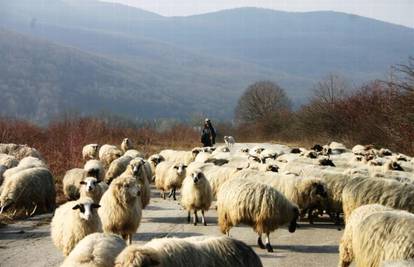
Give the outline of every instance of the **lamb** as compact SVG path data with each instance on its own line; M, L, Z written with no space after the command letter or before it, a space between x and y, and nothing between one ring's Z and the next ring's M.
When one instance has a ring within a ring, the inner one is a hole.
M54 216L51 222L51 234L52 240L56 247L61 250L64 256L70 255L69 254L79 241L89 234L101 231L101 223L98 215L96 211L100 206L94 202L92 198L86 197L75 201L71 201L64 204L57 208Z
M390 179L374 178L354 178L347 183L343 190L342 197L343 209L346 222L352 211L360 206L368 204L380 204L397 209L406 210L410 212L414 212L414 185L410 184L404 184Z
M100 200L105 191L108 189L108 185L104 182L98 182L98 180L94 177L87 177L82 181L79 183L81 184L80 191L80 198L85 197L89 197L93 199L94 203L99 203Z
M2 165L6 167L8 169L12 168L17 166L19 162L14 156L6 154L0 154L0 165Z
M261 267L262 265L259 257L251 248L241 241L226 237L200 236L201 237L175 238L166 238L154 239L142 246L136 245L129 246L122 251L118 256L115 262L115 267L142 267L146 266L175 267L187 266L210 267L214 266L229 267Z
M155 171L156 167L160 162L165 161L165 158L159 154L153 154L155 155L151 155L148 159L151 168L152 174L155 174Z
M231 228L239 223L243 223L251 226L258 235L258 244L262 249L266 248L269 252L273 251L270 241L269 233L281 226L289 223L289 232L294 232L296 229L296 222L299 215L299 211L297 206L291 202L273 187L264 184L242 179L231 179L223 184L217 196L218 218L218 223L222 232L228 235ZM264 232L266 235L266 246L264 246L261 237Z
M80 241L72 251L65 259L61 267L113 267L115 260L117 256L126 246L125 241L117 235L111 234L97 233L93 233L88 235Z
M132 158L136 158L138 157L143 158L144 156L144 154L139 151L135 149L131 149L127 150L124 154L124 156L130 156Z
M408 212L399 210L376 211L362 220L353 227L352 240L352 248L355 261L357 267L374 266L379 266L383 261L396 260L412 260L414 257L414 215Z
M195 226L198 220L197 215L197 211L201 209L202 222L206 227L207 223L204 216L204 212L208 210L210 207L213 199L211 187L208 181L204 175L201 170L196 170L184 179L182 186L181 193L181 203L183 207L187 210L188 214L187 221L190 222L190 214L192 210L194 213L193 222Z
M349 218L347 223L342 237L340 242L339 251L339 262L338 267L345 267L349 266L354 259L354 254L352 244L353 237L352 239L353 234L356 230L355 228L362 222L370 215L376 212L381 211L393 210L382 205L376 204L370 204L368 205L364 205L354 210Z
M224 141L226 145L226 146L230 148L230 147L234 146L235 142L235 140L233 136L224 136Z
M20 160L24 158L29 156L36 157L40 159L42 159L42 157L40 153L34 148L32 148L26 145L14 144L0 144L0 153L8 154L13 156L18 160Z
M140 195L142 204L142 208L144 208L148 205L150 201L151 191L150 187L151 171L150 167L149 167L147 162L141 158L136 158L132 160L131 160L124 173L121 174L121 176L133 176L137 181L140 188L141 195L140 193Z
M62 181L63 185L63 191L65 196L70 200L74 200L78 199L80 195L79 190L81 185L81 181L82 181L87 177L94 177L98 180L96 181L100 183L104 176L104 170L102 164L99 160L89 160L85 165L83 169L81 168L76 168L69 170L66 172Z
M126 239L129 245L132 243L132 236L138 228L142 217L142 207L140 195L140 190L137 182L135 178L130 176L121 176L114 179L108 189L103 195L99 204L101 207L98 212L102 222L102 228L105 233L113 233L121 235L125 241Z
M191 151L187 151L169 150L164 150L159 153L166 161L177 163L182 163L186 165L187 165L194 161L198 153L202 151L200 148L195 148Z
M121 150L125 153L127 150L134 149L134 147L130 139L128 138L124 138L121 144Z
M15 211L25 211L27 215L32 215L36 213L52 212L55 208L55 199L56 195L54 182L54 178L48 169L41 167L37 167L24 170L10 176L7 176L4 181L0 197L0 214L7 209L14 208Z
M108 167L111 163L113 161L118 158L122 156L123 152L115 146L106 144L99 149L99 159L101 160L105 167Z
M187 166L183 164L178 164L173 162L165 161L157 165L155 172L155 184L156 188L162 191L162 196L165 200L165 191L170 191L169 197L173 196L173 199L176 200L176 190L180 188L184 179L186 176L186 170Z
M99 150L99 144L87 144L89 145L85 145L82 150L82 157L86 162L86 160L97 159Z
M129 163L132 159L130 156L125 156L125 155L118 158L111 162L107 171L105 177L104 181L108 184L110 184L114 178L115 178L121 175L126 169Z

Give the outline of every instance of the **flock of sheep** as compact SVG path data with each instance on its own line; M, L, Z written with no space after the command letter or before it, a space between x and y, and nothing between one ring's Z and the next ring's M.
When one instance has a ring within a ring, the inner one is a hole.
M269 234L281 226L287 226L290 233L295 232L298 220L308 217L309 223L326 213L336 225L345 224L345 230L339 246L339 266L348 266L354 261L358 267L379 266L414 266L414 162L414 158L385 149L376 149L372 146L357 145L350 150L336 141L324 146L316 145L309 149L274 145L236 144L233 137L225 136L225 145L216 147L197 147L189 151L165 150L146 159L126 137L119 146L90 144L83 148L84 167L68 170L63 179L63 192L69 201L55 209L55 181L46 164L37 150L24 145L0 144L0 212L10 214L23 213L30 215L55 211L51 224L51 234L53 242L66 258L61 266L262 266L260 259L250 247L242 242L227 236L215 237L211 236L155 239L143 245L132 244L132 236L138 231L143 211L151 201L150 183L154 183L163 198L169 197L176 201L178 190L181 205L188 213L187 220L197 226L201 214L201 224L208 225L204 215L211 208L217 209L219 227L223 234L229 235L230 229L240 224L249 225L257 234L257 245L269 252L273 251Z

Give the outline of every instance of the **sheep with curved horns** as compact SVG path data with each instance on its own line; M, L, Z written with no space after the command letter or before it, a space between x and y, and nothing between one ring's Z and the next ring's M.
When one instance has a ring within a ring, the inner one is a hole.
M372 267L380 266L383 261L396 260L412 260L414 257L414 215L408 212L399 210L387 210L374 212L362 220L353 227L352 240L352 249L356 266L359 267L374 266Z
M99 150L99 144L87 144L89 145L85 145L82 149L82 158L85 160L97 159Z
M102 162L105 167L108 167L111 163L111 162L120 157L124 154L123 153L120 149L113 145L111 145L105 144L100 147L98 155L99 155L99 158Z
M81 185L81 181L82 181L87 177L95 177L99 183L103 180L105 173L102 164L99 160L90 160L85 163L84 168L75 168L67 171L64 176L62 182L64 195L70 200L75 200L79 198L80 194L79 190Z
M151 195L151 192L149 180L151 179L151 170L148 164L144 159L140 158L136 158L130 161L128 166L124 173L121 174L121 176L132 176L137 179L138 184L140 187L140 195L142 204L142 208L144 208L149 204Z
M104 182L98 182L98 180L94 177L85 177L84 180L79 183L81 184L80 191L80 198L84 197L88 197L92 198L95 203L99 203L100 200L105 191L108 189L108 185Z
M248 246L243 242L227 237L223 237L201 236L202 237L176 238L166 238L154 239L142 246L136 245L129 246L122 251L118 256L115 263L115 267L148 267L152 266L167 267L196 266L201 267L210 267L214 266L227 267L261 267L262 264L257 254Z
M101 223L98 215L96 209L100 207L96 202L95 204L92 198L86 197L75 201L71 201L64 204L57 208L51 223L51 235L53 242L58 249L62 251L64 256L70 255L69 254L79 241L89 234L101 231Z
M157 165L155 173L155 184L156 188L162 191L162 196L165 200L165 191L170 191L169 197L173 196L173 199L176 200L176 190L180 188L184 179L186 176L186 170L187 166L183 164L178 164L173 162L165 161Z
M342 237L341 238L339 249L339 262L338 267L344 267L349 266L354 259L354 254L352 246L352 236L356 227L371 214L379 211L394 210L390 208L377 204L370 204L368 205L364 205L354 210L349 218L347 223Z
M343 190L342 199L345 223L353 210L360 206L368 204L381 204L396 209L406 210L410 212L414 212L414 185L410 184L405 184L389 179L375 178L354 178L347 183Z
M280 226L289 224L289 232L294 232L296 229L296 224L299 214L299 210L297 206L291 202L281 193L272 187L264 184L242 179L231 179L222 185L217 197L218 223L222 232L228 235L231 228L241 223L251 226L258 235L258 244L262 249L266 248L270 252L274 252L270 242L270 234ZM262 244L262 233L266 234L266 245Z
M54 178L48 169L36 167L36 168L25 169L13 175L6 177L3 184L0 199L0 213L3 213L7 209L13 208L16 212L21 210L26 212L27 215L32 215L36 213L52 212L55 208L55 200L56 194L55 189Z
M142 207L140 195L140 190L137 182L135 178L130 176L122 176L114 179L108 189L102 197L100 203L101 207L98 212L102 222L102 228L105 233L113 233L121 235L123 239L128 241L130 245L132 241L132 236L138 228L142 217Z
M125 242L122 238L114 234L94 233L88 235L79 242L76 246L66 258L61 266L62 267L113 267L115 260L117 256L126 246Z
M193 222L195 226L198 222L197 211L201 209L202 222L206 227L207 223L204 216L204 212L210 208L213 198L211 188L209 183L205 176L201 170L196 170L184 179L182 186L181 193L181 203L183 207L187 210L188 214L187 221L190 222L190 215L192 210L194 213Z

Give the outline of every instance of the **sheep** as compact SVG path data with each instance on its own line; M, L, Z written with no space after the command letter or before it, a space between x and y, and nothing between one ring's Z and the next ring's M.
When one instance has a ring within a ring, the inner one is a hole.
M216 198L222 184L233 177L239 170L238 168L232 167L222 166L220 167L212 165L207 165L202 168L203 172L209 182L211 186L213 197Z
M155 155L151 155L148 159L149 164L150 162L150 166L151 168L152 174L155 174L155 171L156 167L160 162L165 161L165 158L159 154L153 154Z
M48 169L41 167L37 167L24 170L10 176L7 176L4 181L0 197L0 214L7 209L14 208L15 211L23 210L27 214L32 215L36 213L51 212L55 209L55 199L56 195L54 182L54 178Z
M69 254L79 241L89 234L101 231L101 223L98 215L96 209L100 207L99 204L95 203L92 198L86 197L78 200L65 203L55 210L55 214L51 222L51 237L54 244L63 254L65 256L69 255Z
M410 212L414 212L414 185L410 184L404 184L390 179L374 178L354 178L347 183L343 190L342 199L345 222L346 222L352 211L358 207L367 204L372 204L376 203L397 209L406 210Z
M97 211L101 219L103 231L106 233L113 233L121 235L125 241L126 239L129 245L132 243L132 236L138 228L142 217L142 207L140 195L140 190L137 182L135 178L131 176L121 176L114 179L107 190L102 197L100 203L101 208Z
M133 149L128 149L130 150L125 151L124 156L130 156L132 158L136 158L138 157L143 158L144 156L144 154L137 150Z
M102 164L99 160L89 160L84 166L84 168L75 168L67 171L64 176L62 182L64 195L70 200L74 200L78 199L80 195L79 191L81 184L82 180L87 177L94 177L98 180L96 181L100 183L104 176L104 170Z
M142 208L144 208L148 205L150 201L151 191L150 187L151 171L150 167L149 167L147 162L141 158L136 158L132 160L131 160L124 173L121 174L121 176L133 176L137 180L139 187L140 185L140 190L141 194L140 195L142 204Z
M362 145L358 145L360 144L356 145L352 148L352 152L356 155L364 155L366 151L366 147Z
M20 160L24 158L29 156L36 157L40 159L43 159L40 153L34 148L32 148L26 145L14 144L0 144L0 153L8 154L13 156L18 160Z
M166 161L177 163L182 163L186 165L187 165L194 161L198 153L202 151L200 148L195 148L191 151L187 151L169 150L164 150L159 153L165 160Z
M82 158L86 161L92 159L97 159L98 155L99 148L99 144L87 144L89 145L85 145L82 149Z
M376 204L370 204L368 205L364 205L354 210L349 218L347 223L342 237L340 242L339 251L339 262L338 267L346 267L350 265L354 258L354 254L352 246L352 242L353 238L352 237L356 227L362 222L370 215L376 212L380 211L393 210L390 208L388 208L382 205Z
M65 259L61 267L113 267L115 260L117 256L126 246L125 241L117 235L113 234L95 233L88 235L79 242L71 252Z
M337 142L331 142L329 145L330 150L331 148L332 154L340 154L346 152L347 148L342 144Z
M226 145L226 146L230 148L230 147L234 146L235 142L235 140L233 136L224 136L224 141Z
M114 178L115 178L121 175L126 169L129 163L132 159L132 157L124 155L118 158L111 162L105 175L105 177L104 181L108 184L110 184Z
M162 196L165 200L165 191L170 191L169 197L173 196L173 199L176 200L176 190L180 188L184 179L186 176L186 170L187 166L183 164L178 164L173 162L165 161L157 165L155 172L155 184L156 188L162 191Z
M352 248L355 261L357 267L374 266L380 266L382 261L397 260L412 260L414 257L414 215L408 212L399 210L381 211L372 213L353 227L352 240Z
M134 147L131 140L128 138L124 138L121 144L121 150L125 153L127 150L134 149Z
M84 197L88 197L92 198L95 203L99 203L100 200L104 192L108 189L108 185L104 182L100 182L99 184L98 180L94 177L87 177L80 182L81 185L80 190L80 198Z
M193 222L195 226L198 220L197 215L197 211L201 209L202 222L206 227L207 223L204 216L204 212L210 208L212 201L212 192L210 184L201 170L196 170L184 179L182 186L181 193L181 205L187 210L188 214L187 218L188 224L190 221L190 215L192 210L194 213Z
M4 175L3 177L4 172L7 170L7 167L3 165L0 165L0 186L2 185L4 178L3 179ZM0 188L0 194L1 192L1 186Z
M229 235L230 228L240 223L250 225L258 235L258 244L262 249L266 248L268 252L272 252L273 249L270 243L269 233L281 226L289 223L289 232L294 232L296 229L296 222L299 215L299 211L297 206L291 202L278 191L272 187L264 184L242 179L231 179L222 185L217 195L218 221L221 232ZM266 233L266 247L262 241L262 233Z
M108 167L111 163L113 161L118 158L122 156L123 152L115 146L106 144L100 147L98 155L99 155L99 159L101 160L105 167Z
M122 251L118 256L115 262L115 267L142 267L147 266L174 267L189 266L208 267L212 266L231 267L237 266L240 267L261 267L262 265L260 258L251 248L241 241L226 237L200 236L201 237L175 238L164 238L154 239L142 246L136 245L129 246Z
M3 154L0 154L0 165L2 165L6 167L8 169L12 168L17 166L19 162L15 157L11 155L5 154L1 153Z
M3 177L11 176L23 170L24 170L36 167L40 167L47 168L46 164L41 160L38 158L29 156L22 159L20 161L17 166L6 170L3 175Z

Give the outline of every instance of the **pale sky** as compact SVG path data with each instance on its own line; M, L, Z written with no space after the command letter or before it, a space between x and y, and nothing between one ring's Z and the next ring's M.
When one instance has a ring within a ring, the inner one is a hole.
M188 15L206 13L219 10L240 7L259 7L278 10L303 12L305 11L330 10L354 14L377 19L414 28L414 0L104 0L110 2L115 2L134 6L166 16L184 16Z

